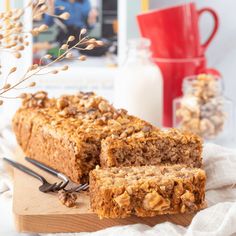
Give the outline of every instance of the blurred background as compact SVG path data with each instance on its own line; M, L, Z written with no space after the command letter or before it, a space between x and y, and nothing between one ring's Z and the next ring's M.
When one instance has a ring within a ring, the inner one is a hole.
M122 58L124 61L124 56L126 52L126 44L128 39L140 37L140 32L137 24L136 15L148 9L155 9L190 2L189 0L172 0L168 1L162 0L139 0L133 1L121 0L118 5L117 0L90 0L91 9L95 9L96 22L91 30L90 34L95 37L102 38L107 38L114 42L114 46L111 50L116 56L117 44L119 44L123 47L120 50L120 57L117 63L122 63ZM206 1L202 0L194 1L199 8L206 6L214 8L218 14L220 19L220 26L217 34L214 40L207 49L206 54L210 66L218 68L224 77L225 81L225 91L227 96L228 96L236 102L236 97L234 95L236 88L236 83L234 79L235 70L236 70L234 59L235 55L236 30L235 17L234 10L236 6L236 2L233 0L225 0L223 5L219 0ZM200 26L202 41L206 38L210 28L211 28L213 23L211 17L208 15L203 15L200 21ZM45 39L49 42L55 43L56 33L59 26L55 25L51 26L49 31L44 33L43 35L34 39L35 44L39 43ZM26 1L24 0L11 0L11 7L22 7ZM87 66L87 63L92 66L97 67L98 59L94 64L94 60L90 60L78 66L82 67ZM110 66L110 61L108 58L107 62L101 63L100 61L99 66ZM2 0L0 6L0 11L4 10L4 0ZM111 59L111 64L116 63L116 59ZM118 23L120 27L119 33L117 35ZM117 42L117 38L121 39L120 43ZM37 59L37 53L35 53L34 58ZM37 20L34 24L38 24ZM104 56L104 61L106 60Z
M206 1L202 0L169 0L138 0L134 1L120 0L47 0L48 13L32 21L29 13L23 23L29 28L36 27L42 24L47 24L50 28L38 36L33 37L31 45L21 63L22 72L30 63L38 63L43 55L48 54L52 55L52 60L58 56L58 50L70 35L77 35L82 28L86 28L89 36L103 41L104 45L91 51L77 50L72 51L75 56L87 55L87 60L83 62L74 60L65 62L70 66L69 70L61 74L50 76L41 76L37 83L36 90L47 90L51 94L56 96L65 93L73 93L78 90L89 91L94 91L118 105L127 108L133 104L140 104L135 111L130 112L138 115L143 116L139 111L153 100L157 101L146 113L153 111L153 107L158 106L156 115L158 120L157 125L166 127L174 125L172 119L174 119L172 112L174 99L183 96L183 77L178 84L178 92L174 91L176 83L170 80L166 73L172 70L163 68L163 60L174 60L157 54L151 58L159 72L139 71L130 64L130 58L140 58L144 55L155 54L154 45L164 45L161 41L161 37L171 31L176 27L175 23L166 25L162 30L160 35L155 36L155 33L148 22L143 29L141 19L138 23L137 16L161 10L167 8L195 3L196 12L204 8L209 8L217 14L218 18L216 32L204 52L181 60L204 60L204 70L194 73L188 73L181 77L208 72L207 68L214 69L214 76L220 77L221 95L230 102L229 115L231 122L230 129L235 131L234 112L236 100L236 83L235 79L236 61L236 16L234 12L236 2L232 0L221 1L217 0ZM210 11L202 13L197 20L200 41L201 45L208 39L216 24L216 20ZM6 5L11 8L22 7L27 4L27 0L1 0L0 11L6 9ZM160 80L156 80L156 85L145 83L145 87L135 82L135 77L140 77L146 73L146 77L156 76ZM60 20L49 15L60 14L66 11L72 15L68 21ZM6 105L7 110L11 109L13 114L18 104L14 101L9 101L10 106ZM151 38L151 46L139 41L142 37ZM191 9L184 8L185 20L192 15ZM114 82L121 78L127 77L125 84ZM135 103L129 103L128 99L133 96ZM149 98L140 100L147 94L151 94ZM55 67L61 66L64 62L58 62ZM169 104L167 111L165 103L168 99ZM125 72L122 70L128 66L130 70ZM167 92L166 85L170 89L173 93ZM144 44L151 49L144 50ZM157 85L158 89L150 90ZM137 41L130 44L132 39ZM167 112L169 119L165 118ZM179 73L180 69L174 69ZM138 73L133 74L133 70ZM133 79L128 81L128 77ZM118 93L115 88L119 88Z

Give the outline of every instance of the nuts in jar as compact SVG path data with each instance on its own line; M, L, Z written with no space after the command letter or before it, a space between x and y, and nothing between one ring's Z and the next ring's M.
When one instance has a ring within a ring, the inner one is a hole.
M183 96L174 100L174 126L179 128L185 131L189 131L199 135L206 139L213 139L219 136L226 128L226 122L230 117L233 112L232 110L233 108L231 101L227 100L223 95L223 90L222 79L218 77L211 75L201 74L197 76L188 77L184 79L183 88Z

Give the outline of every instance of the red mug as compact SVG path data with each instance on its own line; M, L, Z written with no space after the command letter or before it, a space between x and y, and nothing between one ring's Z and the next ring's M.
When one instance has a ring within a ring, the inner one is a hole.
M154 57L169 58L188 58L199 57L204 56L204 52L211 42L215 35L218 29L219 22L218 17L216 12L210 8L203 8L197 11L195 3L185 4L161 9L138 15L137 18L142 37L149 38L151 41L151 48ZM210 35L206 41L202 45L200 40L199 25L199 17L204 13L209 13L213 16L214 22L214 26L212 31Z
M154 60L161 70L163 75L163 101L164 99L163 106L163 126L168 127L173 127L172 118L172 108L173 100L177 97L182 96L182 84L183 80L186 76L195 75L206 71L206 57L197 57L199 58L179 59L175 59L155 58Z

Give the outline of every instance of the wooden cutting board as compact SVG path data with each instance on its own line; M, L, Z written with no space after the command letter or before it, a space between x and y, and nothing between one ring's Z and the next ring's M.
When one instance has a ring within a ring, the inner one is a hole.
M91 232L107 228L107 227L132 224L140 223L152 226L167 221L184 226L189 225L194 215L193 214L171 215L166 215L149 218L139 218L134 216L123 219L105 219L101 220L90 210L88 193L80 193L78 196L78 205L74 208L68 208L61 204L58 199L56 194L49 194L41 193L38 189L40 182L24 173L14 169L14 184L13 209L17 230L21 232L49 233L62 232ZM60 181L50 175L28 163L24 160L23 155L20 150L20 157L18 161L33 169L47 178L51 183Z

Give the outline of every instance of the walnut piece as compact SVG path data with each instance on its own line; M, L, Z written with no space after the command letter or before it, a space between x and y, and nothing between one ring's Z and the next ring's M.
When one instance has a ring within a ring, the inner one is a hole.
M58 110L62 110L69 105L68 101L64 98L59 98L56 103L57 108Z
M162 211L169 208L170 206L170 200L168 199L164 199L160 194L155 191L153 191L147 194L146 195L143 201L143 207L147 210Z
M73 106L69 106L67 107L66 107L61 111L58 113L60 116L65 117L69 116L73 116L77 114L77 108Z
M144 126L142 129L143 132L146 133L151 131L151 126Z
M120 208L123 207L128 207L130 204L130 198L129 194L125 191L124 193L120 195L115 198L114 197L114 201L118 204Z
M46 98L47 96L47 92L43 91L40 91L36 93L32 96L37 100L41 100Z
M67 192L64 190L60 190L58 193L58 198L62 204L68 207L72 207L76 205L77 195L75 193L71 193Z
M45 100L47 99L47 93L43 91L40 91L34 94L27 94L25 99L23 99L22 106L26 108L43 108L45 104Z
M106 112L110 110L110 108L107 102L103 101L101 101L98 106L99 110L102 112Z
M194 194L187 190L186 190L184 194L180 197L182 201L182 205L181 212L184 212L186 209L187 206L190 210L195 211L197 210L197 207L195 203L195 198Z

